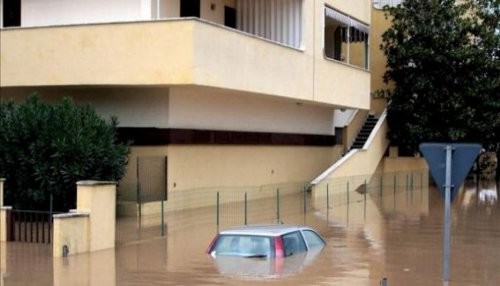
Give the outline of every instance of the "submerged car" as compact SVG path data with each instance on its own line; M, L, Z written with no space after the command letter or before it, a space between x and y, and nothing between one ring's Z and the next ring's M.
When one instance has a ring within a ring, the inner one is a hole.
M213 257L224 256L228 256L250 258L281 258L308 251L321 249L325 244L324 239L313 229L305 226L291 225L279 225L258 225L237 227L219 232L207 249L207 253Z

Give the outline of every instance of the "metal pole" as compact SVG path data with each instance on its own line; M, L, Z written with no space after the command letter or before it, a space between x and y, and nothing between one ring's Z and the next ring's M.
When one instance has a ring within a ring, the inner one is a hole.
M380 183L380 196L383 197L383 174L381 174Z
M216 201L216 218L217 232L219 229L219 210L220 212L219 207L220 197L219 192L217 192Z
M245 192L244 201L244 224L247 225L247 192Z
M326 188L327 203L327 211L330 207L329 202L329 186L327 183Z
M347 205L349 205L349 182L347 182Z
M346 222L348 225L349 221L349 182L347 182L347 203L346 210L347 208L346 218Z
M277 222L279 225L280 221L280 209L279 194L279 187L277 190Z
M446 153L446 166L445 189L445 210L444 216L445 220L444 231L444 238L443 261L443 278L444 282L449 282L449 270L450 248L450 233L451 197L451 177L452 147L450 144L445 147Z
M395 211L396 207L396 186L397 182L396 178L396 174L394 174L393 190L393 208Z
M164 236L165 232L164 231L164 201L162 198L161 205L161 236Z
M326 188L326 206L327 210L326 208L327 218L327 222L328 224L329 216L329 207L330 209L329 202L329 186L327 183Z
M365 178L364 187L364 192L365 190L364 195L364 218L366 221L366 212L367 196L367 183Z
M306 188L304 185L303 192L303 210L305 216L306 213Z

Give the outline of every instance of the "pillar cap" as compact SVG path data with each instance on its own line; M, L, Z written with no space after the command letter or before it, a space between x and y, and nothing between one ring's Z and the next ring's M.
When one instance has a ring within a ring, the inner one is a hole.
M0 178L0 182L5 182L7 180L4 178Z
M108 185L117 185L117 182L115 181L106 181L88 180L81 180L83 181L78 181L76 184L79 186L91 186Z

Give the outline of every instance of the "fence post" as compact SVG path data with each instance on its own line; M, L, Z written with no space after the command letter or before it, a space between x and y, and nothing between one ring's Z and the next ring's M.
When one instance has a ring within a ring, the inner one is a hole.
M411 191L415 190L414 189L414 185L413 180L414 182L414 175L412 171L411 176Z
M245 192L244 199L244 224L247 225L247 192Z
M393 190L393 208L395 211L396 207L396 185L397 181L396 178L396 174L394 174Z
M219 230L219 207L220 197L219 192L217 192L216 199L216 219L217 233Z
M162 198L161 203L161 236L164 236L165 232L164 234L164 201Z
M365 178L364 185L364 218L366 221L366 213L367 197L367 182Z
M329 202L329 186L327 182L326 189L326 212L327 220L327 224L328 226L329 216L329 207L330 209Z
M51 228L53 221L53 196L51 192L50 197L49 214L48 234L48 243L51 243L52 230Z
M280 221L280 203L279 188L277 188L277 222L279 225Z
M349 200L350 202L349 197L349 182L347 182L347 205L349 205Z
M305 216L307 210L306 207L306 188L304 185L303 192L303 212Z
M396 191L396 185L397 181L396 178L396 174L394 174L394 182L393 183L394 195L395 197Z
M383 174L381 174L380 181L380 196L383 197Z
M329 200L329 184L326 185L326 189L327 205L327 211L330 207Z

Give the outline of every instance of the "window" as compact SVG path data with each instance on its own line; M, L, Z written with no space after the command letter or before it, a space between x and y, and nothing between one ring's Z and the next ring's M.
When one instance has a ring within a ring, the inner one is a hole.
M309 248L310 249L314 249L323 247L325 244L325 243L321 237L313 231L309 230L304 230L303 233L305 240Z
M283 236L283 240L285 256L291 256L291 255L306 251L306 246L304 242L300 233L298 232L294 232L284 235Z
M369 27L362 23L329 7L325 6L325 19L324 42L324 51L327 58L342 62L362 68L368 69L368 59L369 49L368 45L369 41Z
M227 26L232 28L236 28L236 9L232 7L226 6L224 8L224 18L225 16L224 22L225 26Z
M303 0L237 0L236 5L237 14L236 16L238 29L245 32L273 41L281 43L294 48L300 49L302 41L302 10Z
M3 24L3 27L12 27L21 26L21 0L11 0L7 1L3 1L3 23L0 23L1 24Z
M200 0L181 0L180 5L180 16L183 17L200 17Z

